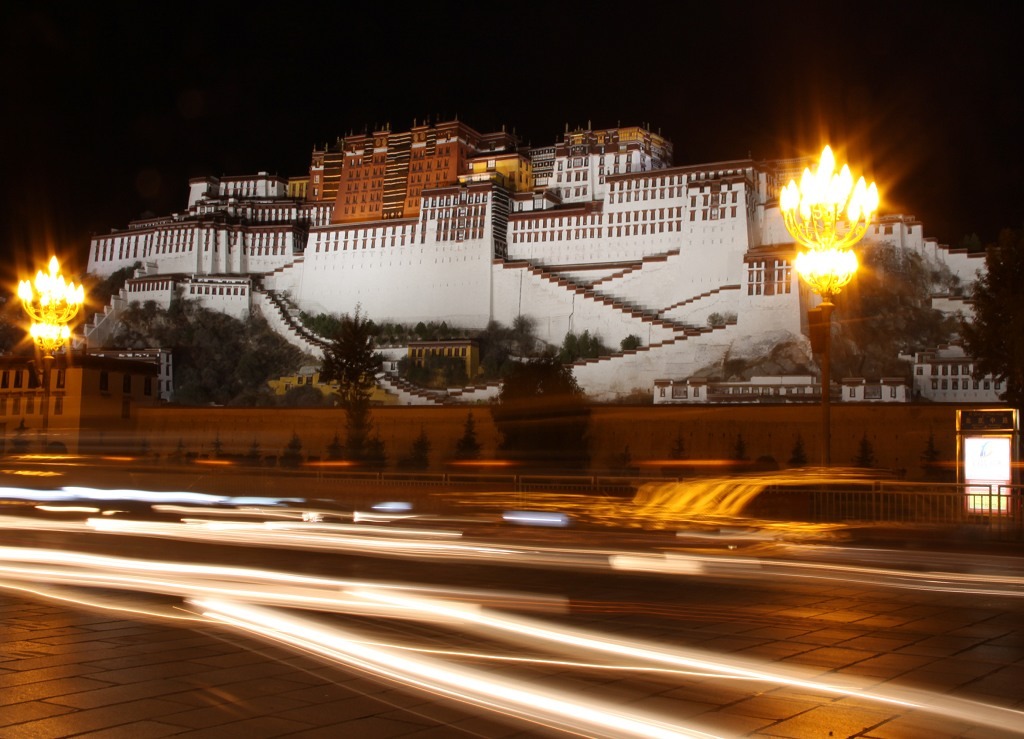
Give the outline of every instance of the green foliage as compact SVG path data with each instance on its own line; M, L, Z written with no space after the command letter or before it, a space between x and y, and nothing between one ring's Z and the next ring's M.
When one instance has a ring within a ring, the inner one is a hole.
M460 460L475 460L479 458L481 453L481 447L477 439L474 420L472 412L469 412L465 421L463 434L457 442L455 450L455 459Z
M707 325L712 328L719 328L724 327L730 324L735 324L737 320L737 314L733 312L720 313L718 312L712 312L707 319Z
M853 464L858 467L869 468L873 467L876 461L872 444L865 433L862 437L858 447L858 452L853 461Z
M933 292L950 292L956 282L946 266L933 263L919 253L880 243L867 249L861 255L861 266L854 281L837 296L832 328L836 336L832 350L833 377L909 376L909 363L898 357L950 342L958 330L957 321L930 307Z
M528 357L533 356L537 345L537 340L535 334L535 327L536 323L534 319L524 314L519 314L513 321L511 329L512 338L514 342L516 354L520 357Z
M971 233L963 236L959 245L960 248L972 253L977 253L983 251L981 240L977 233Z
M313 385L303 384L288 389L282 398L280 404L289 407L323 407L329 403L323 393Z
M325 338L334 337L340 328L341 319L334 315L321 313L314 316L305 312L299 312L299 320L303 326L318 336Z
M973 297L974 321L964 323L961 329L967 350L975 359L975 377L991 374L996 380L1004 383L1005 390L1000 398L1015 408L1024 408L1024 288L1024 231L1005 229L1000 234L996 243L986 249L986 271L974 284Z
M512 332L506 327L495 321L490 321L484 331L479 334L480 352L481 379L487 381L501 378L511 367L513 363L513 340Z
M383 358L375 349L374 338L376 329L372 322L362 316L357 308L353 316L343 315L338 331L324 352L324 359L320 376L322 382L338 381L341 405L346 410L346 450L349 459L356 462L377 464L383 456L383 444L376 436L371 436L372 428L369 399L376 375L381 369Z
M588 330L584 330L582 334L578 335L571 331L566 333L557 358L565 365L583 359L594 358L611 353L611 349L605 346L598 335L591 336Z
M302 353L269 327L265 319L255 315L243 321L223 313L204 308L197 301L187 300L179 295L172 302L169 309L164 310L152 301L131 304L125 309L108 345L112 347L129 348L162 347L172 350L174 366L174 397L176 402L187 405L259 405L268 403L266 387L267 380L296 371L302 360ZM262 393L264 402L258 400Z
M398 363L398 374L411 382L422 387L439 388L459 387L467 384L469 379L466 370L465 362L462 358L443 356L436 354L429 354L422 359L422 364L418 364L407 356L400 359Z
M136 262L132 265L120 268L105 278L98 281L94 278L88 276L85 281L86 293L89 299L87 304L84 308L86 320L94 313L101 310L110 303L111 297L119 293L126 283L128 279L134 276L135 271L141 267L141 262Z
M325 349L320 376L321 382L328 383L334 381L338 382L342 406L348 410L353 404L365 402L375 382L376 374L381 370L383 359L381 354L376 352L374 339L375 329L371 321L361 315L357 307L353 316L342 315L338 329Z
M584 468L588 463L587 435L590 413L585 397L568 367L554 357L546 356L513 365L506 376L501 392L491 407L491 413L502 439L499 451L513 461L539 467Z
M641 346L641 338L632 334L621 340L620 345L620 350L624 351L635 350Z

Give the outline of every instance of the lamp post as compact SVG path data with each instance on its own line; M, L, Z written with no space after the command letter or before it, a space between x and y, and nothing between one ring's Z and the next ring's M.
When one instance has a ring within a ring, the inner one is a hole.
M48 431L50 391L50 372L54 359L54 352L63 347L70 337L70 330L67 324L75 317L84 301L84 287L67 281L61 275L59 261L55 256L50 259L47 274L39 269L33 281L23 280L19 281L18 296L32 322L28 333L43 354L43 366L41 380L43 388L43 444L45 452Z
M797 273L821 299L820 307L823 329L821 359L822 465L828 467L831 461L830 376L831 315L834 307L832 299L853 278L859 264L851 248L863 238L879 204L878 190L874 182L867 186L863 176L855 182L846 163L837 173L835 158L829 146L824 146L816 172L805 168L799 185L792 179L780 194L780 208L788 231L806 250L798 254L794 262Z

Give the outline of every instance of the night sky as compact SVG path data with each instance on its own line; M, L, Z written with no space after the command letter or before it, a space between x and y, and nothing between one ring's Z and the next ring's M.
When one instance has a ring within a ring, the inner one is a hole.
M184 209L189 177L266 171L286 177L306 173L311 148L348 133L385 125L405 131L415 120L459 118L484 133L506 125L534 145L550 144L569 127L647 124L673 141L676 165L744 158L769 159L816 153L828 142L881 186L884 212L912 214L924 221L926 234L953 245L972 232L991 242L1002 227L1024 226L1024 94L1020 23L1012 11L936 11L931 2L846 5L832 9L796 3L618 4L599 12L592 3L424 3L421 10L406 10L395 3L292 4L257 10L250 4L175 4L159 15L149 4L84 3L71 10L48 10L41 4L2 12L2 197L0 234L5 270L55 249L82 269L90 234L125 227L130 219Z

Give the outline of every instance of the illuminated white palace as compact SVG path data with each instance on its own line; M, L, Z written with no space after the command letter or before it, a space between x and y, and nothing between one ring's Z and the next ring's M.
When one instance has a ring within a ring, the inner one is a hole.
M640 347L574 365L577 381L596 400L612 399L665 378L687 378L737 353L764 352L785 341L805 345L806 309L813 301L789 266L796 250L776 206L780 186L795 174L798 163L743 160L673 167L671 143L644 126L567 130L555 145L530 149L505 130L485 135L456 120L345 137L332 145L314 149L308 177L287 181L271 175L193 179L183 212L134 223L91 240L87 271L99 277L140 263L120 295L85 329L89 345L104 345L122 308L131 302L152 300L167 306L175 291L241 318L258 309L279 332L310 353L320 354L319 343L294 320L297 312L342 314L358 310L378 322L444 321L453 326L481 328L493 320L509 326L520 314L533 319L539 339L558 346L567 332L596 334L612 348L629 336L639 337ZM908 216L876 218L865 239L920 252L969 282L984 262L924 237L922 224Z

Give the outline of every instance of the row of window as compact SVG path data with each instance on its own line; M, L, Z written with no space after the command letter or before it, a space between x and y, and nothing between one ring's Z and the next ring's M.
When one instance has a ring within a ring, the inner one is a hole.
M200 285L190 284L189 294L196 295L245 296L248 289L244 286L222 286Z
M25 387L33 387L37 386L36 379L29 370L3 370L0 374L0 389L6 389L10 388L19 389ZM61 389L65 387L66 377L66 373L64 369L59 369L54 372L55 382L55 387Z
M771 260L756 260L748 263L748 295L774 295L789 294L791 290L791 267L787 260L773 259Z
M531 231L512 236L516 243L529 243L592 238L604 238L605 227ZM609 238L618 238L668 232L678 232L682 230L681 221L677 220L659 221L655 224L645 224L607 227L607 234Z
M1002 381L997 381L993 382L987 379L980 381L965 378L961 380L959 379L947 380L931 379L931 390L971 390L980 390L978 389L1002 391Z
M955 363L950 364L944 364L940 365L936 364L931 364L930 374L936 376L940 374L944 376L951 375L965 375L969 376L973 374L973 365L969 364ZM924 375L924 366L919 365L916 369L916 375Z
M22 397L14 397L10 399L10 415L18 416L23 414ZM24 415L31 415L36 413L35 397L31 396L27 396L24 400ZM58 395L53 397L53 415L59 416L63 414L63 410L64 400L63 396ZM8 398L0 395L0 416L4 416L8 415ZM38 412L41 416L45 414L45 407L43 401L38 404Z
M165 229L147 234L141 241L143 258L152 254L182 253L194 251L197 229L193 227ZM140 237L136 236L124 238L108 238L97 240L93 248L92 262L100 262L139 258ZM285 254L290 234L289 230L261 231L249 232L246 246L248 254L253 254L258 249L261 256L271 250L273 254ZM247 234L236 232L229 235L229 243L238 243ZM203 228L202 232L205 250L209 249L211 231Z

